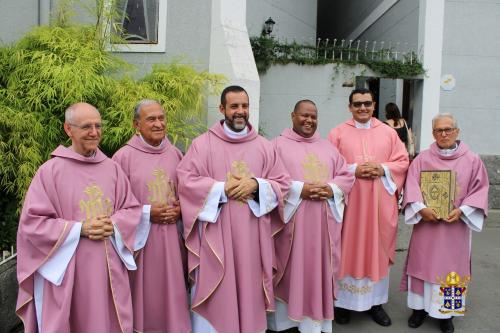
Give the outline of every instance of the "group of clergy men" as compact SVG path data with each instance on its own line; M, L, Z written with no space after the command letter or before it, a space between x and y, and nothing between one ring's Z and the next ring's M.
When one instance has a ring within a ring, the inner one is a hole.
M65 112L64 130L72 142L70 147L59 146L38 170L25 197L17 237L19 294L16 312L22 319L26 333L70 332L259 333L267 330L280 331L295 327L302 333L332 332L332 320L347 325L351 311L367 311L376 323L387 327L392 321L381 306L388 301L389 269L394 261L399 198L406 180L403 206L406 223L414 225L401 287L408 292L408 306L414 311L407 324L418 328L428 315L439 319L442 332L453 332L452 313L439 312L439 277L451 272L470 277L470 230L480 231L487 213L488 179L480 158L458 139L459 130L452 114L437 115L433 121L434 143L414 159L407 174L409 162L407 151L394 130L372 116L376 104L371 91L359 88L350 93L348 106L353 118L331 130L326 141L317 134L318 111L313 100L299 100L291 114L292 126L271 142L260 136L249 122L249 96L241 86L229 86L222 92L219 110L225 117L193 141L184 157L166 138L166 112L156 100L141 100L134 111L135 135L110 159L98 149L103 125L98 109L87 103L72 104ZM458 190L451 215L443 219L425 205L419 184L421 170L451 170L457 173Z

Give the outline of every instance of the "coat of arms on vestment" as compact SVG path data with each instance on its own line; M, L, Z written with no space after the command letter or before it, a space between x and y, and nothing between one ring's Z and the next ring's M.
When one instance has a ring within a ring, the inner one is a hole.
M444 314L451 314L449 313L462 314L462 316L465 312L465 299L467 291L467 284L470 280L470 276L461 277L457 272L451 272L447 275L445 281L439 278L437 279L440 284L440 290L439 295L443 297L443 302L439 311Z

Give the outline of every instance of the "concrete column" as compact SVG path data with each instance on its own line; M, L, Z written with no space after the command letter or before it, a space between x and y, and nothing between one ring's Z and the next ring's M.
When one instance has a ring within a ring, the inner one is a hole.
M212 0L212 21L211 23L209 73L216 73L226 75L228 85L236 84L242 86L248 92L250 100L250 123L258 130L259 114L260 88L260 81L252 51L246 26L246 0ZM218 107L220 103L219 96L209 98L207 120L208 126L211 126L216 120L221 119L222 115L218 112Z
M444 20L445 0L420 0L419 5L419 32L418 37L419 49L423 54L423 66L427 71L426 75L423 81L422 91L421 120L420 133L417 133L419 137L419 150L426 149L434 140L432 136L432 126L431 121L434 116L439 113L440 105L440 84L442 61L443 37Z

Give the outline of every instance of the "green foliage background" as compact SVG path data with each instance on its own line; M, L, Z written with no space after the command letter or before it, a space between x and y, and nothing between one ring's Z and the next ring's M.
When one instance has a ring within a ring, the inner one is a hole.
M190 140L205 129L203 103L207 95L219 89L223 78L206 72L199 72L187 65L176 63L165 65L155 65L150 73L137 81L130 76L132 67L106 50L96 26L79 26L62 24L36 28L14 45L0 47L0 236L0 250L15 243L15 232L17 228L18 210L33 176L40 165L50 157L50 153L59 145L69 143L62 127L65 109L74 102L84 101L96 106L100 110L103 121L103 135L100 148L109 156L125 143L134 133L132 126L133 108L138 101L145 98L155 99L161 102L167 113L167 131L172 143L186 148Z

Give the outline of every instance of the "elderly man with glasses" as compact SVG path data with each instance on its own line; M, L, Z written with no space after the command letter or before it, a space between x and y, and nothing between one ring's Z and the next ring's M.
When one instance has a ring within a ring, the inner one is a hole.
M447 333L454 332L454 326L452 320L453 316L463 316L465 308L466 283L471 273L471 231L481 231L487 213L488 191L489 183L486 170L479 156L471 151L465 143L457 139L459 134L456 119L450 114L439 114L432 120L434 141L429 150L422 151L413 162L409 170L405 187L405 198L403 204L405 211L405 223L414 225L407 258L407 263L403 273L401 289L408 292L408 307L414 310L408 321L409 327L418 328L428 316L439 319L441 331ZM450 197L451 206L446 210L447 214L443 215L433 200L437 197ZM449 182L439 183L440 175L450 177L449 186L451 195L446 191L438 190ZM430 173L434 185L426 192L427 181L425 175Z
M340 324L347 324L350 319L350 311L364 311L368 310L374 321L383 326L391 326L391 320L380 304L388 302L389 278L389 267L394 262L398 212L397 200L403 186L409 162L405 147L393 129L372 117L375 106L373 93L366 89L355 89L350 94L348 107L352 115L351 119L333 129L329 134L328 138L345 158L349 169L355 176L355 180L344 215L341 239L341 258L337 297L334 315L336 322Z
M17 238L18 259L17 270L19 289L16 313L23 319L25 332L132 332L132 304L127 270L136 268L132 251L135 246L136 232L140 219L141 207L132 193L128 179L119 166L97 149L101 138L101 118L98 110L88 103L78 103L69 107L65 113L64 129L72 144L68 147L60 146L53 151L50 159L41 166L34 177L26 195L20 219Z

